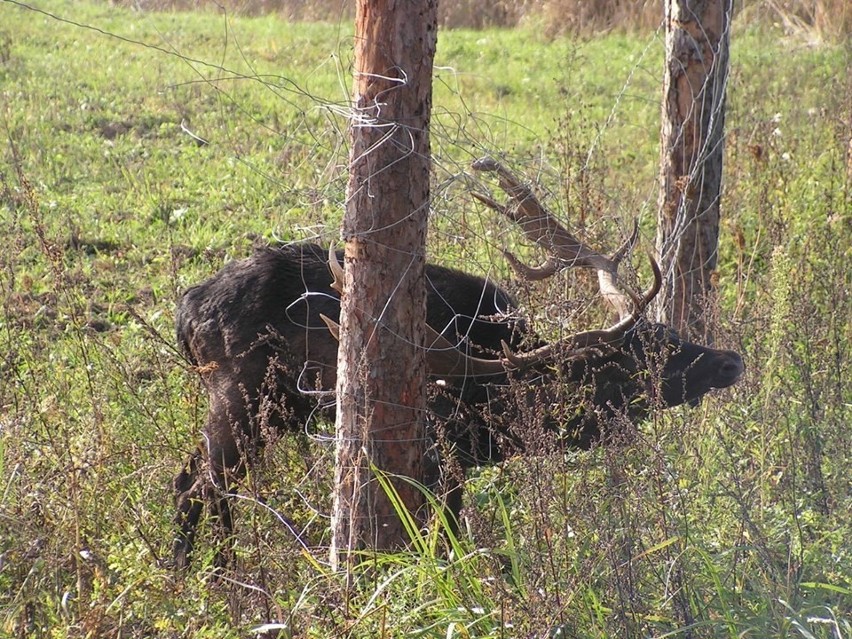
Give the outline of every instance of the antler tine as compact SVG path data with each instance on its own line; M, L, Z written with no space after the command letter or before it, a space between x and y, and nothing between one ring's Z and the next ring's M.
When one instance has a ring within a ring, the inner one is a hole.
M340 325L335 321L329 317L324 314L320 313L319 317L326 325L329 331L336 341L340 342Z
M621 260L627 255L629 255L633 248L634 248L639 236L639 226L638 219L634 218L633 223L633 229L630 236L627 239L617 250L610 259L616 266L620 264Z
M458 344L452 342L426 323L427 367L431 375L447 377L486 376L503 374L516 367L509 359L488 359L471 356L463 352Z
M658 264L649 251L648 256L654 276L654 283L640 296L630 290L626 290L633 303L632 309L622 316L619 322L607 329L600 331L591 331L579 335L574 338L582 337L586 339L593 338L599 343L611 342L619 338L640 319L646 308L660 290L662 283L662 276ZM599 272L599 279L604 278Z
M538 267L530 267L519 260L515 255L503 249L502 253L516 274L528 281L537 281L546 279L559 271L561 267L560 262L556 258L548 257L544 263Z
M538 267L532 267L525 264L518 259L515 255L508 251L504 250L503 254L509 263L511 267L519 277L529 281L537 281L545 279L555 274L561 267L559 260L549 255L544 264ZM480 193L472 192L473 197L489 207L512 220L516 220L516 216L506 207L500 204L490 197Z
M332 245L329 249L329 256L328 265L333 277L333 283L329 286L341 296L345 293L344 292L345 273L343 268L339 261L335 250Z

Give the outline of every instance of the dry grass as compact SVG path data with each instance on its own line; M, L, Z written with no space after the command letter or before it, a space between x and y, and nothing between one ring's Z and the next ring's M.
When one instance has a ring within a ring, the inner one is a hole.
M448 0L439 4L439 15L442 26L452 28L513 27L525 22L540 23L548 36L554 36L570 33L585 36L614 31L645 31L656 28L661 22L663 13L663 0L608 0L602 3L585 0L501 0L485 3L474 0ZM809 40L839 40L852 34L852 5L846 0L742 0L735 3L735 11L745 23L780 25L790 34L807 35ZM355 3L349 0L141 0L113 0L113 4L129 6L143 10L223 10L243 15L280 14L293 21L336 21L353 17Z

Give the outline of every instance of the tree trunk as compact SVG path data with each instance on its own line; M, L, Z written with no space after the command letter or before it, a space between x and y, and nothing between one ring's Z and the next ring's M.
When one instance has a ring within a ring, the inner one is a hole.
M355 550L400 548L409 538L387 495L376 479L376 472L405 476L421 481L425 443L425 370L424 351L425 291L424 275L426 229L429 208L431 77L436 42L437 0L359 0L356 9L355 62L355 93L351 125L350 174L342 235L345 242L345 292L341 306L341 338L338 357L336 470L331 557L332 567L350 565ZM420 517L424 500L420 492L407 483L393 479L392 485L409 512Z
M673 326L686 336L713 341L706 314L714 288L720 217L720 202L724 140L725 92L728 75L729 37L732 0L665 0L666 52L661 140L661 187L658 218L657 247L665 276L657 314L660 320Z

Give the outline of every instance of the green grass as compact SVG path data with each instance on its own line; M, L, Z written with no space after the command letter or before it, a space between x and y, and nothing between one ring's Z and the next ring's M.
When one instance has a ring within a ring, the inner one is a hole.
M662 637L852 637L852 533L850 344L852 236L852 177L847 152L852 111L848 49L805 47L766 31L742 29L734 35L719 284L719 342L744 352L748 376L735 388L707 399L700 408L653 415L628 448L518 459L476 474L469 483L470 514L450 556L434 550L444 543L434 532L416 540L417 552L379 556L348 585L325 567L332 453L326 444L285 439L267 451L268 463L247 480L238 503L238 566L231 581L212 581L209 530L202 531L197 572L179 579L166 566L172 532L171 479L198 437L206 403L197 380L174 349L173 309L180 292L264 240L337 239L346 182L345 106L351 83L351 28L201 14L146 14L80 2L51 1L38 5L58 18L0 3L0 394L0 637L240 637L263 622L281 622L292 637ZM467 169L470 160L489 152L539 183L548 204L583 226L593 242L611 248L636 214L647 242L652 238L656 197L661 40L613 35L582 43L523 30L441 32L436 69L433 145L436 162L430 253L439 261L463 260L470 271L509 277L499 250L516 241L517 235L471 200L469 189L494 189ZM544 309L550 295L564 295L565 282L538 291L511 285L527 307ZM289 517L304 533L305 549L276 515ZM558 330L544 311L533 318L543 331ZM589 290L571 290L569 307L578 309ZM574 323L598 320L598 313L581 309ZM180 125L210 143L200 146Z

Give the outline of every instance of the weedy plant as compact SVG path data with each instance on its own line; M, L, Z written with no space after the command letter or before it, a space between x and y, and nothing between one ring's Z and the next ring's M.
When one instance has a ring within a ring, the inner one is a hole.
M542 455L507 460L470 478L462 530L451 536L440 518L426 531L412 526L410 552L370 555L348 579L326 569L332 460L330 424L266 447L267 461L240 485L235 567L214 578L212 532L202 529L197 573L178 577L165 561L173 541L171 479L196 440L206 408L196 375L175 349L172 312L179 292L266 241L335 240L344 195L351 31L346 27L205 14L141 14L104 5L56 1L35 12L5 2L0 8L0 300L0 634L16 637L242 637L252 630L282 637L852 637L852 533L850 344L852 235L852 102L848 50L737 23L729 89L722 241L718 275L717 342L745 354L746 379L696 408L655 413L619 446L578 453L543 435L533 411L521 426ZM661 42L617 34L581 43L523 31L443 31L436 74L434 218L430 238L431 258L492 277L512 288L541 335L555 336L601 321L590 280L575 272L542 288L513 282L499 251L518 242L513 230L470 199L469 159L502 150L537 187L543 200L602 246L638 213L644 237L653 235Z

